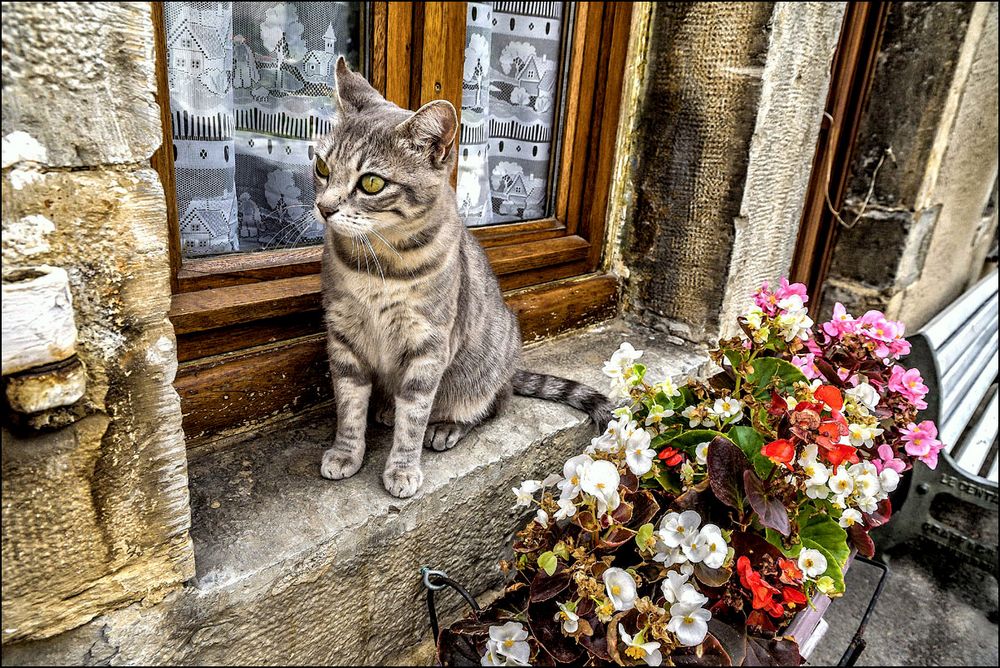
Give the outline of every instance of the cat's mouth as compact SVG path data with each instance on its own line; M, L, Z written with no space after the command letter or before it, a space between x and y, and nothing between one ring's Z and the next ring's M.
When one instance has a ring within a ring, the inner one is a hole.
M337 234L354 238L360 238L366 235L372 228L371 224L367 221L356 216L346 216L340 213L336 213L328 216L323 216L320 212L318 208L314 206L314 214L316 218L323 221L327 227L331 229Z

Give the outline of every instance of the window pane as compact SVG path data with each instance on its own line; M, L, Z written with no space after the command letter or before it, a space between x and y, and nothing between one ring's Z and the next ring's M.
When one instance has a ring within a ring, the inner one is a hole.
M548 195L554 181L550 172L556 144L556 102L561 79L560 55L564 22L564 8L562 2L468 2L463 84L461 143L459 157L458 200L460 213L469 227L542 218L550 213Z
M334 112L331 96L337 55L344 55L356 68L362 43L360 31L362 6L361 2L164 2L179 224L183 257L288 247L322 242L322 227L312 214L313 191L312 166L314 138L326 132Z

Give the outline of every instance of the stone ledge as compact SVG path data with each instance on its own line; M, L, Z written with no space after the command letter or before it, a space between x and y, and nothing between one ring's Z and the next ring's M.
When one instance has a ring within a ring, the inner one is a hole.
M372 428L366 464L354 478L333 483L318 476L319 458L335 432L332 418L323 415L252 436L223 452L190 464L193 529L197 574L187 587L147 610L136 606L109 614L53 640L5 648L4 662L201 663L371 663L412 662L430 633L417 569L425 564L444 569L479 595L502 581L497 564L520 520L512 511L511 487L522 479L543 477L592 438L593 428L582 414L563 405L517 397L505 414L476 430L450 453L424 453L425 484L414 498L400 501L383 491L381 474L391 436L389 430ZM677 346L657 343L663 335L615 321L529 348L525 355L525 367L607 387L599 366L624 339L644 350L651 376L682 378L697 372L707 357ZM444 596L441 612L445 620L461 609L454 597Z

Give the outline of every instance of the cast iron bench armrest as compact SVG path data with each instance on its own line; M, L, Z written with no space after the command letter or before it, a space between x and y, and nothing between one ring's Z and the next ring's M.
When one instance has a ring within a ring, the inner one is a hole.
M995 515L997 511L997 496L998 322L998 271L994 269L909 339L913 349L904 362L919 369L929 390L922 418L933 420L939 427L939 438L944 444L936 471L918 463L914 468L909 485L895 502L896 512L892 521L874 534L881 553L913 538L922 537L944 546L971 563L995 572L997 567L997 545L984 543L932 515L932 504L939 495L945 494Z

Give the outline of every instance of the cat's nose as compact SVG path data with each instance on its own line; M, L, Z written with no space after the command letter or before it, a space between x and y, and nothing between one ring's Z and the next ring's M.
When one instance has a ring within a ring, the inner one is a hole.
M317 204L317 208L323 217L326 218L334 214L339 210L339 206L332 206L320 204Z

